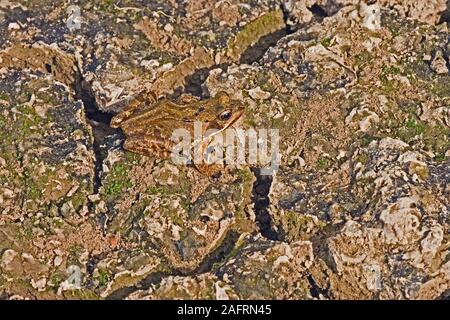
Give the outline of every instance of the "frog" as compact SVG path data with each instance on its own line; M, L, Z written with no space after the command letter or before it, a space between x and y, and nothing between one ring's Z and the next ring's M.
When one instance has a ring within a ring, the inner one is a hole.
M202 130L202 141L194 142L200 144L200 153L206 151L213 135L227 129L239 120L244 113L245 109L241 101L232 99L226 91L220 91L213 98L201 99L188 95L183 95L178 103L166 98L157 99L154 95L149 94L140 96L130 102L126 108L111 119L110 126L114 128L119 128L124 132L125 138L123 149L146 156L153 156L160 159L166 159L170 157L175 143L172 139L174 129L186 129L194 137L194 123L200 121ZM194 163L194 167L200 172L210 176L217 173L220 169L218 165L203 163ZM208 130L213 133L205 135Z

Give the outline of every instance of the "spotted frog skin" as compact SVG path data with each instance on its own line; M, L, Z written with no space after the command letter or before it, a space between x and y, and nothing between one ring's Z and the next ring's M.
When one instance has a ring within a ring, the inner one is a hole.
M208 129L215 129L221 131L227 129L243 116L244 108L239 101L230 99L229 95L224 92L218 92L214 98L202 100L189 96L184 96L180 104L176 103L164 98L151 104L152 97L145 96L135 99L120 113L113 117L110 125L114 128L121 128L126 136L124 146L126 150L148 156L152 156L163 159L169 158L175 144L171 139L174 129L186 129L193 138L195 121L202 123L202 137ZM208 174L216 170L209 165L195 164L196 168L203 173ZM208 136L201 143L202 150L206 150L208 143Z

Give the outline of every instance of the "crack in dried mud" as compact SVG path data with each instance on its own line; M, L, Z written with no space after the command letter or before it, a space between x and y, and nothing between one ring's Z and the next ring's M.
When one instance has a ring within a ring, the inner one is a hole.
M121 300L125 298L135 291L140 290L144 290L148 289L153 285L159 283L164 277L177 275L176 274L170 273L158 272L154 272L156 273L152 273L143 280L138 283L137 285L129 287L123 287L115 291L106 297L106 300Z
M83 102L87 123L92 127L93 143L93 148L95 159L93 186L93 194L97 193L101 185L101 176L100 178L104 158L105 158L102 146L106 136L118 132L118 130L111 128L109 125L112 115L101 111L98 107L95 98L93 90L89 83L85 80L78 65L77 67L76 79L74 85L75 95L75 99L81 100Z
M255 62L258 62L271 47L275 46L278 41L283 38L291 32L286 28L284 28L263 37L254 45L250 47L245 51L242 54L240 59L239 64L248 64L250 65Z
M137 290L148 290L151 286L160 282L163 278L171 276L197 276L204 273L211 272L218 265L225 263L227 259L235 247L235 244L239 238L240 234L234 230L230 230L227 234L219 246L214 250L193 270L186 270L174 269L169 272L155 272L148 275L136 285L121 288L113 292L105 298L109 300L120 300L125 298Z
M310 291L311 296L318 299L322 297L326 297L327 299L328 295L327 290L325 289L320 288L312 276L311 275L307 277L308 282L310 285L311 286Z
M261 175L261 170L258 168L253 168L252 171L256 178L256 180L254 183L252 193L252 202L254 203L254 207L256 218L261 235L270 240L279 240L279 235L273 230L272 219L269 211L270 201L269 194L273 179L273 176L269 175Z

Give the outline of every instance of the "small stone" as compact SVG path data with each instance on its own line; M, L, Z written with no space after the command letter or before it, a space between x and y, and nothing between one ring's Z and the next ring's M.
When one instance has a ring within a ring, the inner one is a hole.
M56 267L61 265L61 264L63 260L64 259L60 256L56 256L54 260L54 264Z
M7 198L11 198L10 199L14 197L14 192L11 190L7 188L4 188L2 191L3 195Z
M79 185L77 184L75 184L68 192L66 195L67 197L71 197L79 188Z
M367 5L363 2L361 5L360 12L363 17L363 26L369 29L370 30L376 30L381 29L381 12L380 8L378 4L368 5Z
M70 213L74 213L75 210L74 209L73 205L71 201L67 201L69 202L64 203L61 208L61 213L65 216L69 215Z
M271 94L269 92L263 91L259 86L250 90L249 89L249 94L253 99L258 100L265 100L269 98L270 98Z
M219 300L229 300L229 298L224 287L223 289L219 284L218 282L215 283L216 299Z
M431 68L438 74L447 74L449 71L446 65L446 61L441 51L437 51L435 57L431 63Z
M149 60L142 60L140 64L140 66L141 66L147 69L151 69L159 67L160 63L156 59L153 59Z
M172 25L171 24L167 24L164 26L164 30L170 33L172 33L174 29Z
M42 118L46 118L46 114L49 106L48 105L38 104L34 106L35 110L37 115Z
M338 203L334 203L330 206L329 211L329 215L334 225L335 224L342 222L342 208Z
M366 280L367 288L371 291L376 292L381 290L382 289L381 278L381 271L379 266L377 265L364 265L363 267L364 273Z
M107 209L105 201L104 202L103 200L99 202L96 208L101 212L107 212Z
M13 22L14 23L10 23L8 26L8 30L20 30L20 25L17 23Z
M46 282L46 278L45 277L35 281L33 280L35 279L31 279L30 284L31 282L32 287L38 290L39 291L45 291Z
M420 179L425 180L429 177L429 170L427 166L421 163L412 161L408 163L408 171L410 175L416 174Z
M360 131L363 132L367 132L372 126L380 121L380 119L376 113L370 111L366 111L368 112L368 115L361 120L359 122Z
M420 243L421 245L422 251L426 253L431 252L434 256L439 249L444 239L444 229L441 225L437 224L433 226L432 226L430 230L423 240L422 238Z
M159 69L159 71L164 72L171 70L173 68L173 64L171 63L165 63L167 64L163 64Z
M339 150L336 159L339 160L345 157L346 153L344 150Z
M21 274L23 270L19 255L18 254L15 250L11 249L7 249L3 254L0 263L0 267L6 272L13 272L17 274Z

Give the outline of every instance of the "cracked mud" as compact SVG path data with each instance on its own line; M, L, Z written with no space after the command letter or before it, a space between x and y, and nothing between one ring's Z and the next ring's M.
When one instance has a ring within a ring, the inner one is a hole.
M450 74L449 9L445 0L428 2L385 0L367 2L356 0L170 1L76 1L81 16L74 20L67 1L0 1L0 299L448 299L450 290ZM179 103L211 98L223 91L246 107L244 115L236 125L246 129L279 129L281 163L278 171L266 177L257 165L227 165L219 175L210 179L191 166L178 166L169 160L124 151L124 132L109 126L111 118L144 93Z

